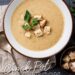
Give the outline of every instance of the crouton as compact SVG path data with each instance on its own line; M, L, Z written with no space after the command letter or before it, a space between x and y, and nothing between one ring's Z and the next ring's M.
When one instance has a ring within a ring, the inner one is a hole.
M70 57L68 55L64 57L63 61L65 62L69 62L70 61Z
M30 38L31 37L31 33L29 32L25 32L25 37Z
M39 19L37 20L42 20L42 16L40 15L36 15L33 17Z
M70 55L71 60L75 60L75 52L70 52L69 57Z
M41 22L40 20L40 27L42 27L43 28L46 24L47 21L46 20L42 20Z
M40 29L36 29L34 32L34 34L37 36L35 37L39 37L43 35L43 33L41 29L39 28Z
M44 29L44 33L46 34L50 34L51 28L50 26L45 26Z
M69 63L64 63L63 66L64 69L68 70L69 68Z
M70 64L70 68L74 73L75 71L75 62L71 62Z

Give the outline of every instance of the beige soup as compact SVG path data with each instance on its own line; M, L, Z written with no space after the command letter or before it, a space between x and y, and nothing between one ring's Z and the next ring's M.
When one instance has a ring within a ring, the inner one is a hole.
M18 8L16 8L16 9L12 16L11 23L11 29L14 37L19 44L28 49L36 51L39 51L47 49L53 46L57 43L60 38L62 34L64 25L64 21L63 16L60 10L52 1L53 0L25 0L24 2L20 4ZM43 15L46 20L48 21L48 26L49 24L52 29L51 33L49 34L51 35L47 35L37 38L37 37L33 35L30 39L25 37L25 32L22 28L22 24L24 23L24 19L25 11L28 10L32 13L32 15L40 14Z

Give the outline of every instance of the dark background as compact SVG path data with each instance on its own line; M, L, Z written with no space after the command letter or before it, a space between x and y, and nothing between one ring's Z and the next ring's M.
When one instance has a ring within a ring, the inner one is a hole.
M46 72L43 72L40 74L37 75L75 75L75 73L73 73L69 71L67 71L60 67L60 60L59 60L62 54L68 47L75 46L75 14L74 16L72 12L71 12L73 19L73 32L70 40L68 44L62 51L63 52L61 52L56 55L57 59L57 63L56 67ZM64 2L68 5L69 9L72 7L74 7L75 9L75 0L64 0ZM5 5L9 3L11 1L9 0L0 0L0 5Z

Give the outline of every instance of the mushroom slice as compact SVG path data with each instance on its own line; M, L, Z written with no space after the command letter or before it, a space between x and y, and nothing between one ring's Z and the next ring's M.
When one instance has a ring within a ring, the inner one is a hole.
M50 34L51 30L51 27L49 26L45 26L44 29L44 33L46 34Z
M40 29L36 29L34 32L34 34L37 36L35 37L39 37L43 35L43 33L41 29L39 28Z
M29 32L25 32L25 37L30 38L31 37L31 33L28 31Z
M46 20L42 20L41 22L40 20L40 27L42 27L42 28L46 25L47 21Z
M74 73L75 71L75 62L71 62L70 64L70 68Z
M63 66L64 69L68 70L69 68L69 63L64 63Z
M37 20L42 20L42 16L40 15L36 15L33 17L39 19Z
M70 52L69 57L70 55L71 60L75 60L75 52Z

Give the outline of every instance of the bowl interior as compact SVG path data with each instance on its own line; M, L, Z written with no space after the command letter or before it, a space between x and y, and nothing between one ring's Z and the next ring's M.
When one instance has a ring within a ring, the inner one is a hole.
M43 58L51 56L61 51L63 47L64 49L65 46L68 42L70 38L72 31L72 20L71 15L67 7L64 3L63 1L59 0L53 0L54 3L58 6L62 13L64 17L64 22L65 20L64 25L64 29L62 35L60 39L56 44L57 45L55 45L49 49L42 51L38 51L40 52L36 51L37 52L33 51L26 49L23 47L17 42L12 34L11 29L11 17L16 8L22 1L23 0L14 0L11 4L7 10L4 20L4 28L5 34L9 42L12 46L14 48L18 51L24 55L35 58Z

